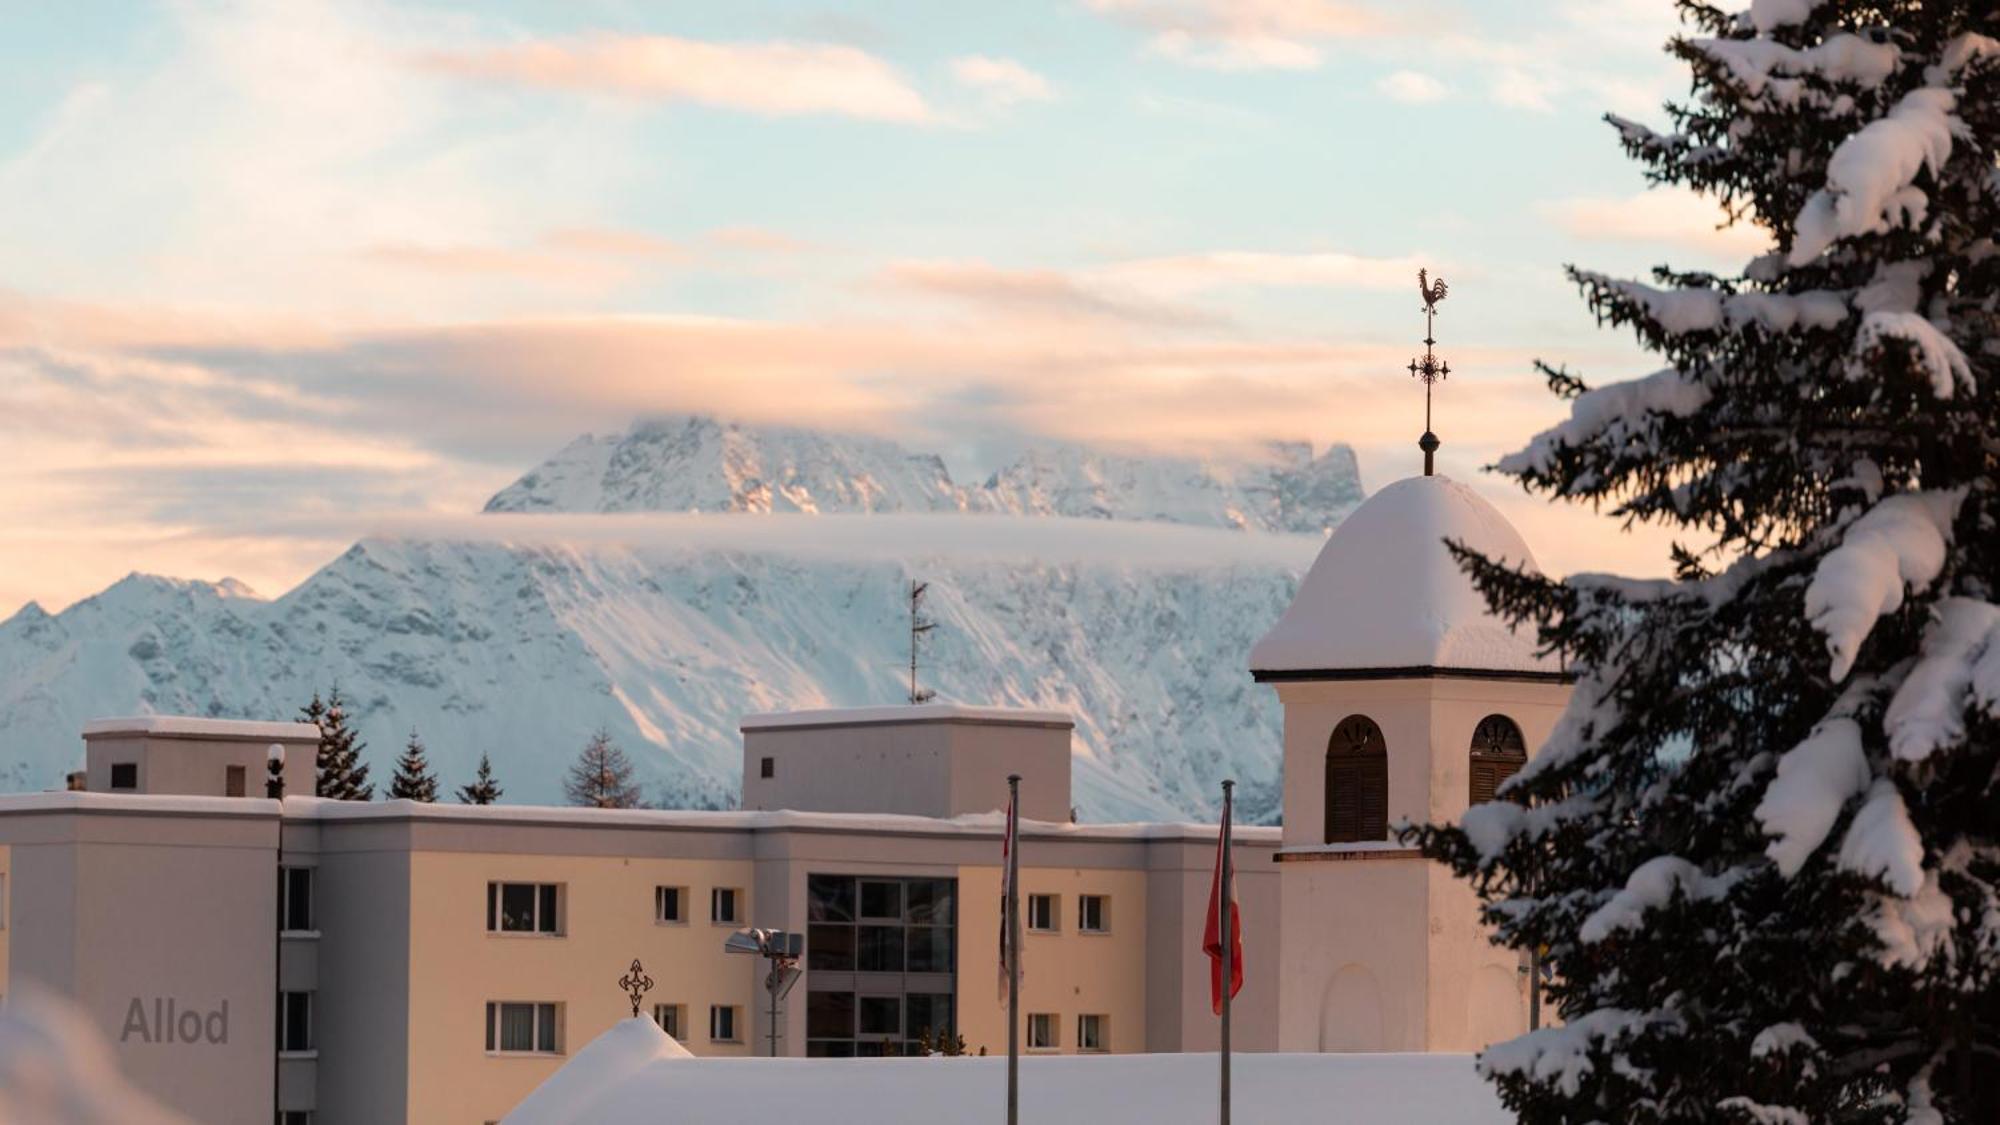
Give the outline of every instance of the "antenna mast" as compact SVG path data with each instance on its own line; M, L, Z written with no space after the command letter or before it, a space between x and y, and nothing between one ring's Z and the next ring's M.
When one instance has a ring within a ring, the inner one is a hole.
M908 702L913 705L921 704L935 697L936 693L933 689L920 688L918 680L920 644L925 635L936 627L935 622L922 614L922 602L928 588L928 583L912 579L909 589L909 679Z
M1419 291L1424 301L1426 318L1425 354L1419 359L1413 359L1408 368L1412 376L1420 380L1425 386L1425 429L1418 444L1424 455L1424 476L1434 475L1434 454L1441 444L1431 427L1431 388L1434 383L1449 376L1449 365L1433 353L1434 340L1433 323L1437 304L1447 297L1448 288L1442 276L1433 283L1428 278L1426 269L1419 269Z

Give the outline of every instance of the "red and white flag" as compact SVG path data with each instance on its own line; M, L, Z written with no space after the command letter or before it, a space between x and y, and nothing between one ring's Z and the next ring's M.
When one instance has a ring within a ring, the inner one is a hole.
M1224 860L1230 849L1232 812L1229 803L1225 801L1218 838L1218 846L1203 941L1203 950L1211 960L1211 1001L1214 1014L1221 1015L1223 1003L1221 907ZM1230 965L1229 997L1233 998L1241 992L1244 976L1241 914L1237 902L1233 874L1229 881Z
M1003 838L998 975L998 999L1004 1007L1008 998L1010 943L1012 937L1008 914L1008 906L1013 897L1014 864L1013 857L1017 842L1018 821L1013 800L1011 795L1007 807Z

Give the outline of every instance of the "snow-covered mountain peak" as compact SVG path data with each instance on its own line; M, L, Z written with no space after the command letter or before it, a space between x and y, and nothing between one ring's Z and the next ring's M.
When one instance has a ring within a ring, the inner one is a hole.
M1337 444L1316 458L1306 442L1277 442L1242 455L1209 457L1114 452L1078 444L1035 444L980 485L956 485L941 458L884 439L692 417L640 422L624 433L581 437L488 501L487 512L633 512L642 511L784 513L964 512L1154 521L1261 531L1325 532L1363 498L1352 448Z

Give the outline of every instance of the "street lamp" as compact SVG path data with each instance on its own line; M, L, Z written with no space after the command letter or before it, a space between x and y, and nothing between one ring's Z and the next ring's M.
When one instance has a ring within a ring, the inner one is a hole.
M726 952L762 956L771 963L764 982L770 1001L768 1030L770 1057L777 1057L778 1019L778 1002L790 991L802 974L798 966L804 947L804 935L793 932L753 928L735 931L725 940Z

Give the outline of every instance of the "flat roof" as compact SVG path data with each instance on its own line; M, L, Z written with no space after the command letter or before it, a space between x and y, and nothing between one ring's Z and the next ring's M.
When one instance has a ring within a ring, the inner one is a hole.
M138 716L94 719L85 722L82 733L85 739L123 735L140 735L221 740L270 741L318 741L320 729L311 723L227 719L166 715Z
M266 798L56 790L40 792L0 794L0 815L61 812L82 813L113 813L137 815L189 815L258 817L271 818L281 815L281 802Z
M971 705L946 702L932 702L923 704L817 709L751 714L741 720L740 729L744 731L794 728L935 723L963 723L1074 728L1074 720L1066 711Z

